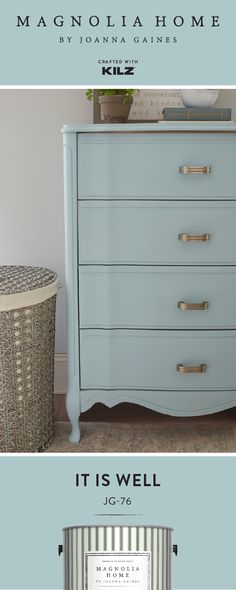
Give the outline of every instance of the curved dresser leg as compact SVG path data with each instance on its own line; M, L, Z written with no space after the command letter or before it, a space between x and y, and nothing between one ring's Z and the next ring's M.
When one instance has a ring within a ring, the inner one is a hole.
M71 432L69 436L69 441L73 443L79 443L80 439L80 430L79 423L80 409L80 405L79 386L74 383L68 387L66 403L67 410L68 416L70 420L72 428Z
M80 432L79 421L77 420L78 421L73 420L72 422L71 420L72 430L69 436L69 441L72 443L79 443L80 441Z

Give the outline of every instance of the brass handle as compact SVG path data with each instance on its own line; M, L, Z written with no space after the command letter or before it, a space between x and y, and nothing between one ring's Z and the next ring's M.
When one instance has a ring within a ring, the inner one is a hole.
M205 242L210 240L210 235L209 233L201 234L193 234L181 233L179 234L178 235L178 239L183 242L192 241Z
M182 301L179 301L177 304L178 309L185 311L190 310L207 310L209 305L207 301L206 301L199 303L186 303Z
M211 172L211 166L188 166L184 165L186 166L180 166L179 169L179 173L186 175L189 174L198 174L202 175L203 174L210 174Z
M182 373L202 373L206 371L207 367L206 363L194 366L189 365L177 364L176 367L177 372Z

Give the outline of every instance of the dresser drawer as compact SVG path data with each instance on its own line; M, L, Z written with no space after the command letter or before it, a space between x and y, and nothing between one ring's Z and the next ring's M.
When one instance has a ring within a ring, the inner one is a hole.
M201 329L214 328L225 329L236 328L236 269L230 267L226 268L207 267L203 268L185 268L118 266L81 266L79 273L80 311L80 328L176 328ZM196 304L196 309L192 309L192 304Z
M236 202L223 202L212 203L190 202L186 203L180 202L175 204L168 202L140 202L124 201L108 202L79 202L79 264L141 264L148 265L163 264L186 265L223 264L236 264ZM191 238L196 235L205 238L207 233L210 241L182 241L186 235Z
M236 138L235 134L211 133L195 134L190 133L168 134L143 134L135 133L91 134L78 134L78 192L79 198L103 198L107 199L116 198L175 198L188 199L190 195L194 198L236 198ZM210 166L209 174L195 174L191 168L200 168ZM189 167L188 174L183 174L178 170L182 167Z
M180 332L176 331L134 330L121 330L81 330L80 335L81 385L82 389L130 389L193 390L209 390L236 389L236 332L220 331L207 332L199 331L194 332L188 331ZM177 364L185 369L193 366L196 370L206 363L206 371L201 373L183 373L177 371Z

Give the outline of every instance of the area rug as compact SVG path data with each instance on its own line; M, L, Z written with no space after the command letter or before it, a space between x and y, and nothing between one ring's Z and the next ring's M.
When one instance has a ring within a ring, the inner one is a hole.
M209 453L214 452L225 453L236 452L236 424L232 422L226 426L219 423L211 425L204 423L191 424L186 421L180 425L175 423L149 424L142 424L91 422L85 422L81 424L81 440L79 444L73 444L68 441L70 427L69 423L57 423L54 441L46 451L50 453L101 453L105 452L118 453L137 453L184 452Z

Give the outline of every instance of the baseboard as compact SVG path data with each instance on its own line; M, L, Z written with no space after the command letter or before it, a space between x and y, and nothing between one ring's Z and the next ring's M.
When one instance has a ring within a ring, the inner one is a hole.
M57 353L56 355L55 353L55 367L54 388L54 393L57 394L66 394L67 386L67 355L65 354L61 354Z

